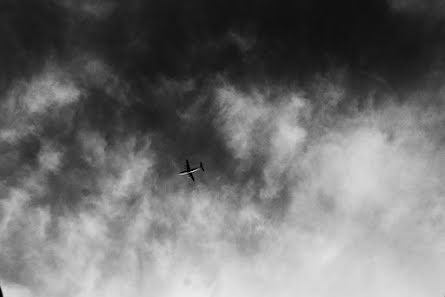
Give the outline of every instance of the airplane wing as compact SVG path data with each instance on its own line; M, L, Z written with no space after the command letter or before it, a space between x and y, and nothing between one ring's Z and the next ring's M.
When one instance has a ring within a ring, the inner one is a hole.
M186 160L186 170L189 171L190 171L190 168L188 160Z
M190 178L194 181L193 182L195 181L192 173L189 173Z

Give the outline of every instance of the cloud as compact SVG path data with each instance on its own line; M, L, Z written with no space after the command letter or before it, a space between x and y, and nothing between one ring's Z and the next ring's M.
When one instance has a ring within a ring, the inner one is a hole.
M307 134L306 129L299 124L299 117L308 104L304 99L295 94L287 94L280 98L276 98L277 103L266 101L264 95L258 92L246 95L231 88L222 88L217 91L219 112L219 117L216 122L223 132L227 144L236 157L240 159L239 170L244 171L253 166L256 161L264 163L262 175L264 184L261 195L262 199L272 199L281 189L283 184L280 180L288 167L292 167L297 152L301 150Z
M51 171L56 171L60 165L63 154L64 153L62 153L56 149L52 148L51 146L47 145L41 151L39 156L39 160L41 168Z
M218 95L219 111L221 115L222 130L226 132L227 142L229 146L234 152L235 156L242 159L248 158L252 154L255 149L261 149L260 145L256 147L255 141L261 141L261 139L254 139L253 130L260 125L265 125L267 121L266 117L268 113L267 106L264 107L263 100L260 96L256 97L246 97L232 89L221 89Z
M63 77L63 73L55 69L45 69L42 75L37 77L28 85L22 98L25 107L29 113L40 113L45 111L52 106L58 107L76 102L80 96L80 92L72 82Z
M286 114L298 117L298 111L304 101L298 100L298 108L293 110L291 100L274 104L258 100L255 107L250 109L263 111L259 117L257 112L250 113L239 107L251 103L251 97L235 93L231 96L222 97L221 116L228 118L220 128L228 135L227 144L238 153L254 147L255 139L267 134L266 139L280 139L281 135L292 135L289 140L264 142L261 148L269 161L263 163L262 172L266 182L262 184L263 191L269 191L276 186L290 182L291 204L286 215L285 224L277 228L278 239L273 240L268 236L266 242L271 239L270 249L261 250L258 263L264 263L269 255L273 259L266 280L256 275L257 270L252 270L238 282L226 284L226 294L266 296L279 292L283 294L342 295L364 294L363 290L374 296L386 295L389 291L396 296L407 294L426 296L439 289L439 275L430 272L422 281L414 282L414 267L424 270L428 264L419 264L420 259L428 254L428 262L442 254L444 248L437 240L442 228L430 221L431 211L444 214L443 205L440 201L445 193L438 180L445 174L441 168L444 161L443 153L430 132L434 122L441 122L441 114L417 107L415 103L400 105L390 105L338 118L335 110L326 109L335 116L320 136L319 129L306 130L298 121L293 121ZM345 283L343 278L327 274L338 269L346 273L359 269L360 273ZM277 274L281 276L291 274L298 285L289 288L290 280L275 281L269 277ZM279 169L285 155L291 159L284 160L292 179L282 179ZM283 245L291 247L288 254L282 251L274 253L275 248ZM287 262L279 266L276 261L279 254ZM386 280L375 275L382 271L387 271ZM265 157L248 155L257 163ZM275 272L276 266L289 271L280 273ZM267 129L262 126L261 119L267 119ZM314 125L327 123L314 118ZM436 263L434 271L441 270L442 264ZM319 241L324 242L316 248L310 245ZM395 258L404 259L402 265L395 262ZM297 143L303 144L306 150L298 149ZM253 126L262 128L256 135ZM231 106L227 104L229 98L234 98ZM288 134L289 126L293 128L293 133ZM267 182L267 176L275 182ZM274 130L274 121L279 123ZM307 252L313 251L313 258ZM300 241L297 233L302 233ZM321 283L323 289L317 290ZM299 271L303 277L298 278Z
M81 95L81 91L71 78L68 72L64 71L55 65L48 63L48 65L40 72L32 77L30 81L20 80L16 81L11 90L7 93L6 100L2 102L1 111L3 115L2 124L0 134L3 140L12 143L17 141L28 134L38 134L44 124L45 117L57 119L59 113L63 113L63 109L77 103Z
M408 0L392 0L388 1L391 6L394 10L399 11L411 13L425 13L430 15L442 17L445 8L443 4L439 1L433 0L426 1Z
M415 14L394 11L391 3L380 1L352 4L348 2L264 2L254 6L239 3L198 1L188 5L173 2L113 2L88 0L78 2L10 4L7 26L0 21L7 42L0 48L0 59L28 56L30 63L19 63L0 77L2 100L0 104L0 280L6 296L215 296L435 296L443 292L445 207L443 131L443 78L441 73L442 25ZM203 162L207 171L196 173L196 183L176 175L186 159ZM28 23L17 19L16 12L34 12Z
M116 5L115 1L103 0L85 0L79 1L65 0L61 1L62 5L66 8L72 11L72 12L80 14L84 16L94 17L99 19L104 18L110 15L113 11ZM61 3L56 3L59 4Z
M279 104L262 109L270 120L272 140L263 152L267 156L264 171L281 172L275 163L292 157L291 171L302 170L303 182L291 184L292 202L286 215L277 226L265 217L262 211L247 200L237 208L229 202L231 198L255 194L247 190L243 193L236 185L224 189L198 187L188 190L172 187L159 197L155 193L158 186L151 165L156 157L150 152L149 145L136 148L134 139L130 138L118 145L105 148L100 137L89 134L82 136L86 154L92 156L99 173L99 193L91 202L85 201L77 213L54 218L57 232L48 230L50 216L47 210L26 206L30 196L22 191L13 193L1 209L12 214L2 218L4 252L18 242L10 239L16 233L22 245L21 254L26 255L23 269L40 285L29 285L34 294L45 296L65 294L72 296L112 296L122 294L134 296L150 291L160 296L209 295L257 296L311 294L316 296L365 294L371 296L401 295L416 296L430 294L439 289L440 276L432 273L441 270L441 261L434 261L441 254L440 233L444 225L437 220L443 211L439 198L444 196L442 186L433 180L443 175L442 165L431 166L431 162L442 162L440 150L433 154L423 143L422 133L405 135L402 130L390 141L378 127L369 124L368 116L360 115L339 131L333 131L314 141L305 154L295 146L312 135L300 134L303 130L291 115L292 107L301 108L301 100L285 99ZM331 200L332 208L323 207L321 199ZM414 269L421 269L425 274L420 281ZM433 209L436 214L434 223L428 216ZM264 188L276 186L266 182ZM351 274L347 281L341 275ZM403 146L407 142L413 143L411 147ZM11 257L10 251L4 257Z
M166 153L157 149L162 138L134 133L109 136L96 126L82 125L68 143L46 133L36 152L36 162L22 170L14 184L2 183L4 198L0 201L2 261L0 271L7 295L17 290L37 296L137 296L150 292L159 296L269 296L273 294L284 296L306 295L319 296L387 296L388 292L395 296L425 296L441 290L440 272L445 264L441 259L444 249L441 239L445 209L441 201L445 194L441 181L445 173L443 153L440 142L442 114L431 106L419 106L414 102L377 105L342 113L339 109L348 93L342 81L328 80L315 99L301 90L276 87L274 92L259 88L243 91L229 84L215 86L212 124L238 165L232 171L243 182L232 182L224 177L225 172L213 169L214 180L201 180L193 186L173 173L161 175L158 171L167 160ZM53 115L50 111L81 105L79 98L56 96L40 101L37 111L23 104L20 111L26 125L29 118L42 132L49 128L40 124ZM29 99L25 96L11 96L22 103ZM97 86L107 88L100 77ZM131 104L126 95L124 104Z
M20 286L14 285L3 286L3 290L7 292L11 295L13 296L22 297L28 297L33 296L31 292L27 289Z

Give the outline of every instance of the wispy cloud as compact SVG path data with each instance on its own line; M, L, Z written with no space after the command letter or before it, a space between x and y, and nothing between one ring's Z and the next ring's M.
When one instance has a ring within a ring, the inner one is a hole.
M442 202L445 192L442 184L444 159L441 147L427 129L441 119L440 113L431 113L410 103L390 105L336 118L337 124L322 130L308 129L306 112L314 112L310 100L297 92L283 92L274 100L269 100L260 92L246 93L227 86L216 90L219 114L215 122L225 137L225 143L239 160L241 168L260 162L260 175L251 175L253 184L202 184L190 189L172 175L166 180L159 179L154 166L160 160L159 153L152 150L150 137L138 139L130 135L113 144L107 142L101 133L85 131L79 134L80 154L89 164L95 189L74 210L55 215L48 206L35 206L30 186L37 178L43 188L50 187L50 174L62 166L63 149L46 144L39 154L39 166L23 177L21 184L9 189L2 203L2 259L2 269L6 288L14 288L20 282L23 291L42 296L107 296L151 294L158 296L268 296L273 295L350 296L354 295L371 296L425 296L436 293L441 287L440 273L445 267L442 257L444 250L440 235L445 227L442 218L445 210ZM284 198L281 189L286 189L286 210L278 217L267 210ZM324 122L312 119L318 125Z
M440 13L427 20L415 1L329 2L263 2L254 7L241 3L196 1L187 4L171 2L60 1L8 4L7 15L0 23L6 41L0 45L0 59L6 67L0 78L0 281L5 296L63 296L74 297L107 296L261 296L383 296L440 296L444 289L445 176L443 74L441 70L443 46ZM186 158L195 164L202 160L207 171L197 173L195 183L177 175Z

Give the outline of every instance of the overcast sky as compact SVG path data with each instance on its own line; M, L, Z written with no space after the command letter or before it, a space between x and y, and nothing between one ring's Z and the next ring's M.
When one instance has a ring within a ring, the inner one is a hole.
M0 283L5 297L115 297L119 296L188 297L437 297L445 295L445 6L441 0L304 0L282 1L188 0L3 0L0 8ZM206 172L195 172L196 183L179 174L187 158L193 167L203 161Z

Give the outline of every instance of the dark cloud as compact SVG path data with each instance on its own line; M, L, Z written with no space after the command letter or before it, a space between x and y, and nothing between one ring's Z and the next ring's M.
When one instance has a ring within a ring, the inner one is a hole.
M225 73L235 80L255 77L273 79L303 78L308 75L325 70L333 63L350 67L356 72L361 71L376 72L397 84L403 84L408 79L418 78L428 70L433 62L432 51L443 46L443 26L440 20L432 23L421 15L405 13L395 10L385 1L365 1L359 2L344 0L335 2L319 1L273 1L245 2L227 1L210 4L206 1L195 1L186 4L174 1L133 1L119 5L107 19L96 23L94 27L89 23L79 25L79 35L84 45L102 54L124 74L140 80L141 76L154 77L162 74L173 78L204 77L217 73Z
M53 116L41 115L26 116L14 133L26 136L6 151L19 151L18 157L8 159L7 164L35 164L42 143L48 138L63 147L67 146L64 176L71 176L70 170L81 166L77 136L80 131L95 131L104 139L107 148L117 146L128 135L149 135L153 138L152 147L163 157L155 164L161 176L168 176L187 158L205 161L221 177L233 182L249 183L252 179L262 184L262 168L266 161L263 152L255 152L249 166L240 171L233 172L240 159L228 148L220 127L217 90L231 84L242 94L263 93L266 101L279 102L285 94L302 92L311 102L314 115L322 125L310 127L316 134L335 122L337 113L348 114L391 100L411 100L407 95L414 88L423 86L431 91L431 83L440 88L444 24L439 16L430 21L421 10L417 13L399 8L414 4L396 5L394 1L280 1L241 2L233 1L208 2L198 0L186 3L175 1L131 1L121 3L106 1L57 2L51 1L5 1L1 26L4 40L0 49L4 67L3 78L5 88L20 80L25 84L37 81L24 102L39 102L32 94L44 84L32 76L54 70L45 70L48 63L61 64L67 80L73 81L63 86L77 91L75 105L53 110ZM52 182L56 193L70 186L55 176ZM256 146L266 146L270 131L262 132ZM75 195L67 201L74 201L83 196L79 186L73 184ZM38 110L54 103L43 101L30 107ZM83 168L82 175L91 176L95 170ZM44 78L49 80L49 87L55 78ZM430 79L435 70L439 74Z
M309 1L173 1L54 0L30 1L3 1L0 11L0 63L3 67L0 77L0 280L18 296L139 296L148 292L157 296L306 296L387 296L386 287L395 296L430 296L440 290L443 267L443 201L444 84L443 57L445 30L440 3L432 1ZM177 176L187 158L194 165L203 162L207 172L196 174L197 183ZM345 284L344 275L352 273L353 277Z
M65 10L55 5L49 1L30 1L26 0L14 1L2 1L1 10L0 33L2 37L2 43L0 47L0 61L2 68L0 76L1 89L2 94L11 81L18 77L28 76L43 66L48 56L52 54L58 55L63 53L66 45L65 41L69 30L67 14Z
M22 69L27 65L31 67L53 51L57 53L80 50L95 52L135 85L144 83L143 79L164 76L176 78L205 78L216 73L226 73L232 80L257 78L268 79L302 79L307 75L325 71L333 63L350 67L354 72L363 71L378 73L395 84L403 84L408 79L418 78L428 70L435 61L437 52L443 45L443 25L439 18L433 22L421 13L409 13L394 8L394 1L355 1L343 0L335 2L319 0L315 1L268 1L252 2L222 1L210 3L197 0L186 3L178 1L131 1L115 3L111 1L82 1L75 5L70 1L55 2L49 1L8 1L4 3L2 27L4 42L2 46L5 70ZM82 14L71 13L79 10L94 11L94 8L107 10L103 18L90 18Z

